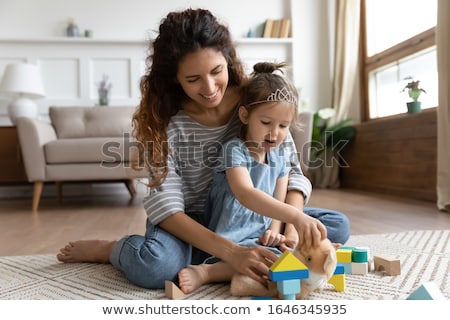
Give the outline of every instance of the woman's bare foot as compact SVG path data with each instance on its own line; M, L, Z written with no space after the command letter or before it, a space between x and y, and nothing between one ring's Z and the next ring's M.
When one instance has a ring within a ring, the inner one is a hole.
M186 294L190 293L194 291L201 286L206 283L207 276L207 272L205 269L205 265L199 264L201 265L190 265L178 272L179 283L180 289Z
M71 242L63 248L60 249L60 253L56 256L59 261L67 263L82 262L110 263L109 257L113 247L116 241L97 240L81 240L79 241Z

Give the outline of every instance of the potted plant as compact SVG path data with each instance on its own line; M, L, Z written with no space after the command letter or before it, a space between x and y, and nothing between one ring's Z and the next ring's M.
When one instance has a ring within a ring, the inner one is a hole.
M109 104L109 94L112 87L112 85L109 81L109 77L108 76L104 74L101 81L99 82L97 86L99 99L99 105L102 106L108 106Z
M402 92L406 91L407 90L409 97L414 101L407 102L407 107L408 113L412 114L413 113L418 113L422 111L421 107L421 103L419 100L419 98L422 92L425 93L427 92L424 89L419 87L419 85L420 81L419 80L415 81L411 81L403 88Z
M314 186L321 188L333 187L338 187L340 183L339 180L339 170L341 157L340 152L354 137L356 132L352 119L345 119L336 124L329 126L328 123L329 119L335 115L335 109L331 108L324 108L314 112L312 138L309 168L309 177Z

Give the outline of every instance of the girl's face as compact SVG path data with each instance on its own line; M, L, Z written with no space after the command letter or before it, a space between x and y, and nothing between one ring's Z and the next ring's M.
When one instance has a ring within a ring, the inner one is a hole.
M197 103L200 106L206 108L217 107L221 102L226 90L228 82L228 72L226 59L221 52L211 48L205 48L186 55L179 63L178 68L177 79L187 96Z
M239 115L242 122L247 125L246 142L250 142L248 147L256 147L262 151L267 152L276 147L283 142L287 135L294 116L294 109L291 104L284 102L267 102L257 106L249 113L242 105L239 110Z

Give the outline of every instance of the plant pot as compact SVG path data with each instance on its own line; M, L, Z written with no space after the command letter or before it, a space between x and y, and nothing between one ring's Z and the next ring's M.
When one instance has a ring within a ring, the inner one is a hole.
M407 102L407 109L409 114L413 114L422 112L421 106L421 102L419 101L413 101L411 102Z

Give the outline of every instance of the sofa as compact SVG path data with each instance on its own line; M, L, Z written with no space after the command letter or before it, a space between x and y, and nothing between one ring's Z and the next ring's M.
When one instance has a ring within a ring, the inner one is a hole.
M90 107L75 106L71 107L53 106L48 109L50 122L41 120L23 117L17 119L17 128L23 160L28 181L34 183L32 210L37 212L44 182L55 182L57 187L57 196L61 199L62 183L72 181L109 182L118 182L125 183L131 196L136 196L135 179L145 178L149 175L145 170L135 171L131 169L130 160L134 150L131 135L131 120L135 107L106 107L100 106Z
M50 122L23 117L17 119L17 128L23 160L28 181L34 183L34 189L32 203L32 210L37 212L44 183L49 182L56 182L58 199L62 197L62 183L72 181L111 182L115 181L125 183L131 196L136 196L135 180L148 178L148 170L135 171L131 169L130 160L135 149L133 146L131 120L135 107L106 107L102 106L90 107L75 106L69 107L53 106L49 108ZM312 114L308 112L303 112L298 115L302 130L293 129L292 133L303 172L307 174L309 158L309 152L312 130Z

